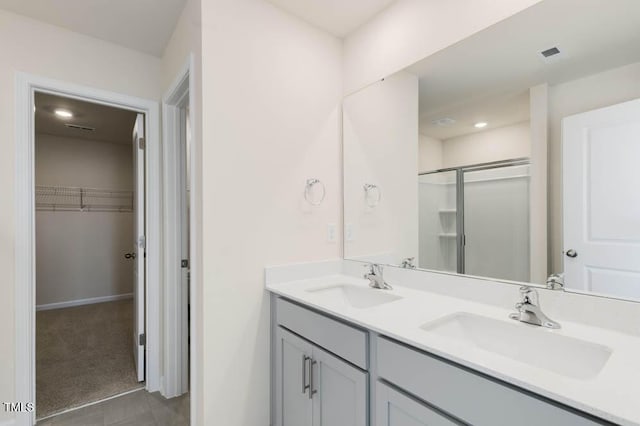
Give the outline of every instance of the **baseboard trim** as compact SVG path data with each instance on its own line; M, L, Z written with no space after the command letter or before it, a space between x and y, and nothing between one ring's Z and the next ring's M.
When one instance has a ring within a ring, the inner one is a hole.
M133 293L128 293L117 295L105 296L83 299L39 305L36 305L36 311L48 310L65 308L84 305L107 302L129 299L133 298Z
M38 422L52 418L63 414L81 409L90 406L94 405L123 396L136 392L143 390L145 390L145 385L141 383L139 387L126 391L107 397L103 398L99 400L87 403L58 412L44 417L38 418L35 420ZM4 426L1 423L0 426Z

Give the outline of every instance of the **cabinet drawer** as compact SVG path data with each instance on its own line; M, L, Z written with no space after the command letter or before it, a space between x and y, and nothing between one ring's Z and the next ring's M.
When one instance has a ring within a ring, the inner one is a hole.
M364 370L368 369L367 355L368 339L368 333L364 331L310 310L280 298L276 302L276 319L278 324L348 361Z
M593 418L566 407L538 398L527 392L493 380L420 351L402 345L385 338L379 338L377 342L377 360L379 376L445 412L474 426L500 426L505 425L534 426L545 425L582 426L610 424L605 421Z
M376 426L460 426L461 424L421 402L414 399L400 392L379 381L376 386L376 405L377 415Z

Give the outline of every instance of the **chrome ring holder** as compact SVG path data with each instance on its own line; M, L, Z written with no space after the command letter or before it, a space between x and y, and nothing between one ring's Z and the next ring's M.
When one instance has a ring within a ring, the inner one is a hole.
M380 189L377 185L373 184L365 183L363 186L365 193L365 202L367 206L372 208L377 206L380 202L381 198L381 193ZM375 196L371 195L375 193Z
M305 188L304 197L308 203L314 206L319 206L323 201L325 197L326 193L325 187L323 183L318 179L314 178L309 178L311 179L307 179ZM313 193L313 188L317 185L319 185L321 189L321 194L319 200L314 200Z

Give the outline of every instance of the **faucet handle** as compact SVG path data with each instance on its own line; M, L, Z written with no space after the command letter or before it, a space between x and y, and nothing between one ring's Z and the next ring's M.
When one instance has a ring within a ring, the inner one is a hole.
M529 286L522 286L519 290L522 297L522 302L520 303L529 303L535 305L539 305L538 293L537 293L536 289L533 288Z
M378 275L382 275L383 271L383 266L379 264L374 264L376 263L372 264L372 269L374 273Z
M525 296L526 295L533 291L533 289L529 286L521 286L519 289L521 295Z
M365 268L365 274L364 272L365 277L365 279L367 275L371 275L375 274L375 270L374 268L375 264L371 263L368 263L362 266Z

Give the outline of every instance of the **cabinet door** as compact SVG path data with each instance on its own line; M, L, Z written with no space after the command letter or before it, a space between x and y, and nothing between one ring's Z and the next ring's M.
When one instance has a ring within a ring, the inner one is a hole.
M368 377L367 373L315 346L313 350L312 383L313 401L313 426L368 426L368 403L367 393Z
M309 375L310 371L312 352L312 345L278 326L276 334L277 343L276 348L276 421L278 426L312 426L312 413L313 405L309 389L310 379Z
M376 385L376 426L443 426L460 425L460 424L414 399L407 396L382 383L378 382Z

